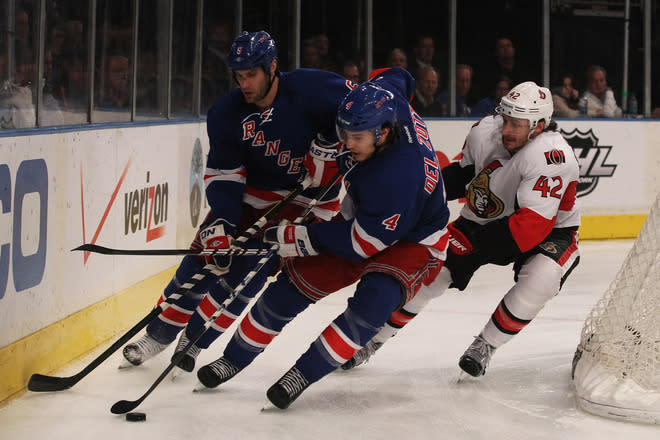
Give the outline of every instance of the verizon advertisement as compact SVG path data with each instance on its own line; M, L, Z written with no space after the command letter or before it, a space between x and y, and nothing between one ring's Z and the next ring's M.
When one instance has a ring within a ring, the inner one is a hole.
M199 185L195 186L194 202L190 201L191 162L195 161L195 183L199 181L201 151L206 128L201 124L188 124L101 130L2 138L2 160L0 164L0 320L0 348L177 264L177 257L118 257L70 250L87 243L120 248L148 249L177 247L177 233L183 236L179 241L186 244L194 234L195 226L191 222L191 209L196 209L197 217L202 208ZM155 300L161 292L153 292Z

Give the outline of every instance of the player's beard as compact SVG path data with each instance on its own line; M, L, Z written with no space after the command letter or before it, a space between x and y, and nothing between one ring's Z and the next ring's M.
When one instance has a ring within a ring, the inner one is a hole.
M259 87L259 89L254 91L251 91L247 94L243 91L244 98L246 102L251 104L255 104L261 101L265 98L267 90L265 85L264 83L264 87Z
M268 78L265 79L259 86L252 89L248 91L242 90L243 95L246 102L252 104L256 104L262 101L266 96L269 90L269 85Z

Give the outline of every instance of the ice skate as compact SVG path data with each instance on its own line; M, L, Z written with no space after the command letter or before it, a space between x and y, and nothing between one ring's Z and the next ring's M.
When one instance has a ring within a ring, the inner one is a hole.
M461 357L459 361L459 367L465 372L474 377L478 377L484 375L489 362L496 348L491 345L480 335L475 337L474 341L467 349Z
M147 334L146 334L134 342L129 344L124 347L123 352L124 359L119 367L121 369L140 365L150 359L164 350L170 344L164 344L160 343Z
M222 357L213 362L200 368L197 373L199 384L195 387L194 391L200 391L206 388L214 388L227 381L232 378L242 370L236 367L223 357Z
M356 352L353 357L340 366L344 370L349 370L367 362L369 358L384 344L381 342L368 341L366 345Z
M172 362L175 362L178 368L186 372L191 372L194 370L196 359L201 352L201 349L194 344L181 356L181 353L190 342L186 335L184 330L181 335L174 353L171 359ZM182 357L176 362L175 361L175 357L180 356ZM173 372L173 378L177 375Z
M273 405L281 409L287 409L291 403L298 398L301 393L311 384L300 371L294 366L272 386L267 390L267 398Z

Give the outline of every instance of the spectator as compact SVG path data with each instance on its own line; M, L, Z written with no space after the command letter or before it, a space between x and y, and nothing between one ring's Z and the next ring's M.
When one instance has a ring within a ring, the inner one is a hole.
M84 54L70 48L65 48L62 53L61 60L62 77L57 94L60 98L63 107L67 109L84 109L88 103L88 95L87 91L88 83L88 73L85 65L83 61Z
M303 41L302 45L301 62L301 67L308 68L321 69L321 55L317 45L314 39L310 38Z
M606 71L603 66L591 65L586 70L586 90L583 96L587 101L588 116L593 117L620 118L622 115L622 110L617 104L612 90L608 87L606 77Z
M227 63L227 55L229 51L232 40L232 34L230 26L225 23L212 23L207 26L206 33L206 38L204 42L203 63L203 75L205 80L204 95L209 101L213 101L218 97L226 93L230 90L232 83L232 79L231 72Z
M0 90L0 128L5 129L11 129L30 128L35 126L36 116L32 90L34 67L32 56L32 52L28 47L16 52L16 66L14 70L14 81L4 81Z
M417 113L423 117L438 117L446 114L446 109L435 99L438 89L438 74L435 68L431 66L427 66L420 69L418 77L416 79L416 90L411 104Z
M31 20L30 16L27 10L22 8L17 8L15 13L14 34L16 42L19 43L19 42L25 47L32 49L31 28L30 24Z
M575 83L573 75L569 73L565 73L562 77L561 85L556 87L552 90L554 111L553 116L558 117L575 118L580 116L580 112L578 108L579 96L579 92L575 87Z
M53 76L53 57L50 49L46 49L44 53L44 66L42 86L43 87L42 100L43 105L42 108L40 125L45 126L61 125L64 123L64 119L61 110L60 104L53 94L54 88L52 74Z
M407 57L405 53L401 48L395 48L389 53L387 61L387 66L392 67L400 67L407 70L408 68L408 64Z
M506 37L501 37L496 40L493 55L485 64L478 68L478 78L476 78L475 91L477 96L485 96L489 94L493 79L501 75L504 75L510 78L515 85L527 80L537 81L534 74L526 69L524 65L520 63L516 63L516 50L513 41Z
M417 38L413 51L413 56L408 59L409 70L414 76L418 76L420 73L420 69L424 67L434 67L439 76L439 68L435 56L435 45L433 37L427 34L423 34Z
M158 59L156 54L151 51L144 50L139 55L137 61L138 65L136 83L137 83L136 94L136 111L143 113L153 113L158 111L158 84L159 80L158 73ZM179 76L173 76L172 81L174 84L174 78L179 78ZM222 75L218 71L217 76ZM174 87L172 87L172 93L174 93Z
M123 108L128 107L130 99L129 76L129 60L125 56L113 55L105 58L102 63L100 71L101 81L99 85L99 92L95 100L97 107L116 108Z
M456 67L456 116L461 117L468 117L471 115L470 100L469 95L472 83L473 71L472 66L465 64L458 64ZM445 114L442 116L449 116L449 91L446 90L438 95L437 100L442 105L445 110Z
M360 83L360 71L358 65L354 61L350 60L346 60L343 64L342 72L341 73L343 77L355 83Z
M333 57L331 56L329 51L330 45L328 37L325 33L318 33L312 37L315 43L319 53L321 69L331 71L335 71L337 64Z
M504 75L497 77L492 90L490 94L475 104L472 108L472 116L482 117L495 114L497 106L499 106L501 98L507 94L513 85L511 79Z

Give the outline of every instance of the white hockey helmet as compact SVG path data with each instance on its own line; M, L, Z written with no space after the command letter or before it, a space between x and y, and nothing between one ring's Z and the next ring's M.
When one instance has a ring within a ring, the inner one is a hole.
M527 81L517 85L510 90L508 94L502 97L499 105L496 110L498 114L507 115L515 118L526 119L530 121L530 132L535 129L539 121L545 120L546 126L550 123L553 112L553 104L551 92L548 88L542 87L531 81Z

